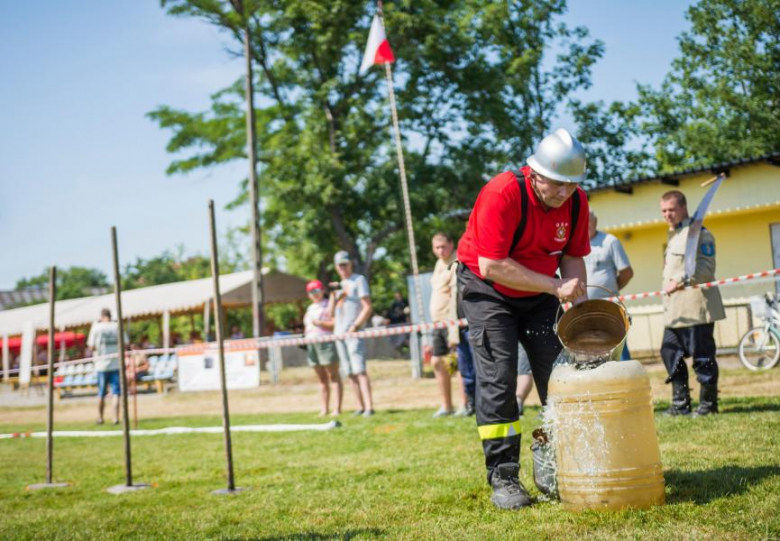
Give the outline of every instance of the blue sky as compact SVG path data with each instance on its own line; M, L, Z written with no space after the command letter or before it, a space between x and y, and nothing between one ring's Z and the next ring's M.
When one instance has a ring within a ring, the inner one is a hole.
M122 264L140 257L150 257L183 244L188 253L208 253L207 199L213 198L220 210L235 195L240 179L246 176L247 163L236 163L213 170L169 177L164 173L171 157L164 151L169 136L144 115L162 104L190 110L206 109L210 94L235 81L242 71L242 61L227 54L230 38L202 22L166 16L156 0L85 0L22 2L0 0L0 245L0 289L11 289L19 278L40 273L49 265L96 267L111 275L110 226L118 227ZM658 85L677 53L676 36L686 28L683 11L690 2L667 0L623 2L616 0L570 0L566 23L585 26L607 45L605 57L594 69L593 88L581 94L586 100L633 100L636 82ZM246 222L248 208L232 211L218 210L220 230Z

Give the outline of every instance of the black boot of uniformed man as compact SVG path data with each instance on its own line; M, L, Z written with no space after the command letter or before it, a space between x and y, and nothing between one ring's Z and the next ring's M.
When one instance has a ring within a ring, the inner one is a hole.
M700 403L694 416L703 416L715 413L718 413L718 394L717 385L711 384L702 384L700 391Z
M531 505L531 500L526 490L519 481L519 465L515 463L506 463L497 465L493 472L491 478L491 484L493 488L493 493L491 500L496 506L502 509L517 509Z
M687 415L691 414L691 400L688 385L682 382L672 381L672 400L671 407L665 411L665 414L673 416L682 415Z

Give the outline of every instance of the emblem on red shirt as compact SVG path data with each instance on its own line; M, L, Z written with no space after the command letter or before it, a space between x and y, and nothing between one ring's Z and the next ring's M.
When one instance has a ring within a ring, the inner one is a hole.
M556 233L555 240L558 242L566 242L566 234L568 225L568 222L561 222L556 224Z

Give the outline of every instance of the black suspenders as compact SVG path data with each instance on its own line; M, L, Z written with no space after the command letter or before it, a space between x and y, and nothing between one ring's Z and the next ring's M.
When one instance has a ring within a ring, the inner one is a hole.
M520 191L521 203L521 218L513 237L512 243L508 254L510 258L523 235L527 222L528 196L526 186L526 181L524 176L521 171L516 177ZM576 189L572 197L571 216L571 225L569 238L566 245L562 251L559 260L562 259L563 252L570 241L576 230L578 220L580 205L580 197Z

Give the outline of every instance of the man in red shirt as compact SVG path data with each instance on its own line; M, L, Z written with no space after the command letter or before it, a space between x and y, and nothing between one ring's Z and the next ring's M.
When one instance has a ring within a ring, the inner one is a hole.
M477 374L476 403L478 429L483 445L489 482L493 488L492 502L500 508L515 509L530 505L530 498L519 480L520 426L516 396L518 340L528 354L534 379L542 404L546 403L548 383L553 364L562 349L553 327L560 302L580 302L586 299L586 268L582 258L590 252L588 229L589 208L585 193L577 184L585 179L585 155L581 144L563 128L544 138L519 174L505 172L495 177L483 187L476 201L458 249L459 268L458 279L463 308L469 324Z

